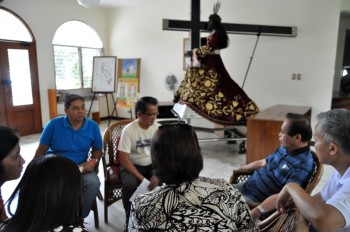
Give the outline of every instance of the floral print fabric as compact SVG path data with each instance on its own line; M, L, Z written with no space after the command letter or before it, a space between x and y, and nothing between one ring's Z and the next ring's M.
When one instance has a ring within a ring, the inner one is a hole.
M239 191L221 179L213 179L201 177L194 181L176 186L167 185L156 188L154 191L141 195L137 196L132 205L129 223L129 231L143 231L147 230L158 231L247 231L251 232L259 231L251 215L248 207Z

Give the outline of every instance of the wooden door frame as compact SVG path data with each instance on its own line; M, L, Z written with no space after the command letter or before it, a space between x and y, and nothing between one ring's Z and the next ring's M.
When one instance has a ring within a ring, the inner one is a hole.
M36 42L32 32L29 27L24 21L24 20L15 13L8 9L0 6L0 10L3 10L11 14L19 20L25 27L32 38L31 42L12 41L6 40L0 40L0 49L3 51L10 47L19 49L25 47L28 51L30 67L31 84L32 86L33 104L29 108L33 110L34 123L32 128L16 128L21 135L26 135L36 133L40 133L42 130L42 118L41 111L40 92L39 81L38 68L36 46ZM16 119L14 116L14 111L7 111L5 107L13 104L6 97L5 88L2 86L0 86L0 90L2 90L0 94L0 98L5 100L0 101L0 107L6 110L0 110L0 124L4 124L12 127L16 127ZM4 77L9 74L9 65L2 65L0 68L0 81L7 77ZM9 63L4 60L6 55L0 53L0 62L4 64ZM24 105L25 106L18 106L17 109L24 111L29 107Z

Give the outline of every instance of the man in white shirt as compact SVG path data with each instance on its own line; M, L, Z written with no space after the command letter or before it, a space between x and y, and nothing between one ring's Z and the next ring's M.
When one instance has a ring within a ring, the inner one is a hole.
M313 196L308 195L299 185L292 183L287 184L278 195L276 208L280 211L285 212L289 200L291 199L304 217L312 225L311 232L315 229L319 232L326 231L350 231L350 141L350 111L345 109L335 109L317 115L318 122L315 127L314 133L316 153L321 163L333 166L335 170L332 176L328 181L321 192Z
M160 124L155 121L159 113L158 110L158 102L156 98L146 96L148 97L143 97L136 103L135 112L138 119L130 123L123 129L118 149L120 153L121 174L122 184L123 182L122 197L123 203L126 215L126 228L127 228L130 211L131 203L129 200L135 191L136 189L145 178L150 181L148 189L151 190L160 183L157 178L152 175L152 162L150 154L150 147L153 136Z

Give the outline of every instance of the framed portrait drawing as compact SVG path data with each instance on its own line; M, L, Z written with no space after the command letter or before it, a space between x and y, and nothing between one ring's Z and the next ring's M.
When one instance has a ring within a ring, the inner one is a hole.
M113 56L100 56L98 57L94 57L93 60L93 64L92 85L92 92L107 93L111 93L115 92L116 73L116 69L117 57Z

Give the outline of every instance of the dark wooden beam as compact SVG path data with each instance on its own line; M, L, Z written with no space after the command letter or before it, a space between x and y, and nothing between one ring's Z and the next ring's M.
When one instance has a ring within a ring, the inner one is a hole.
M279 36L296 37L297 35L297 27L293 26L280 26L262 25L240 24L236 24L222 23L223 27L224 27L228 34L239 34L258 35L275 36Z
M200 33L206 30L207 22L200 22L200 0L191 0L191 21L181 20L163 19L163 30L184 31L190 31L191 35L191 49L200 47ZM293 26L282 26L260 25L243 24L227 23L222 23L223 27L224 27L228 34L238 34L257 35L272 36L276 36L297 37L297 27Z

